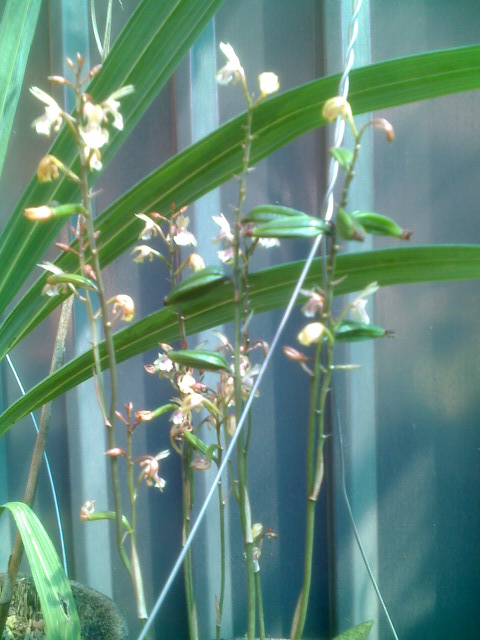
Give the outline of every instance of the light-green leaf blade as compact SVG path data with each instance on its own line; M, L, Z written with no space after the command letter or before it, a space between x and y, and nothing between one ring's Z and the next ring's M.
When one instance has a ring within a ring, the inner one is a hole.
M108 208L99 218L97 225L102 237L101 260L103 265L107 265L130 248L141 229L141 222L133 215L134 211L169 211L172 201L178 206L187 205L238 173L241 168L244 113L177 155L151 174ZM480 46L475 46L430 53L380 63L352 71L350 99L356 113L398 105L480 87ZM325 100L336 93L339 77L331 76L307 84L265 101L256 111L253 124L255 137L252 148L252 165L275 150L301 135L325 123L321 116L321 107ZM0 358L50 313L61 300L45 300L39 296L45 281L40 280L27 293L25 297L0 327ZM45 249L46 228L27 228L23 223L12 240L10 256L0 240L0 263L9 264L8 260L18 260L23 267L9 273L5 283L0 282L0 314L5 294L10 299L31 269L25 263L27 251L36 251L38 241ZM75 257L69 253L56 263L65 271L72 272L75 268ZM28 245L22 246L22 232L30 237ZM15 242L21 247L18 257Z
M48 636L60 640L80 640L80 625L75 602L69 581L65 574L52 542L40 521L32 509L22 502L10 502L0 506L0 514L6 508L13 517L20 533L40 601Z
M430 246L426 245L369 251L338 256L335 279L339 281L335 291L339 295L362 290L372 282L377 282L381 286L424 282L480 279L480 245L448 245ZM0 415L0 436L30 411L53 399L91 377L93 362L91 350L63 366L52 375L39 383ZM170 343L179 339L177 316L168 309L162 309L118 332L114 337L118 362L122 362L149 349L153 349L161 342ZM283 308L291 295L304 263L301 261L266 269L251 275L249 283L252 310L257 314ZM181 309L188 335L212 328L232 320L232 286L226 284L182 303ZM318 258L313 264L305 283L307 289L319 283L321 278L321 263ZM104 343L100 347L102 367L107 368L108 361Z
M349 629L334 638L334 640L366 640L368 637L373 626L373 621L367 621Z
M1 175L4 163L14 118L22 86L24 75L41 5L41 0L7 0L0 25L0 41L2 48L2 66L0 72L0 175Z

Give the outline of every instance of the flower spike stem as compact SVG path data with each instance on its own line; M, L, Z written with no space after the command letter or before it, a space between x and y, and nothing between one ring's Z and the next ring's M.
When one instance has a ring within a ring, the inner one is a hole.
M245 137L242 172L239 178L239 190L238 203L234 210L233 271L232 276L234 295L234 374L235 416L237 425L240 419L243 407L242 388L241 353L246 337L242 332L242 327L244 323L246 302L245 301L246 289L241 258L240 234L242 209L246 194L246 185L253 137L251 131L254 106L251 99L243 77L242 82L248 106L247 119L245 126ZM248 492L247 477L247 459L248 447L245 439L239 439L237 446L238 498L243 536L246 565L248 608L248 619L247 634L248 640L254 640L255 636L256 608L256 591L254 565L254 547L251 529L252 525Z
M84 225L86 242L79 242L80 246L79 258L81 270L85 271L87 255L85 249L86 243L91 257L91 265L96 278L99 312L94 310L90 291L85 290L86 305L92 339L92 346L96 379L98 400L105 423L109 450L116 450L116 435L115 431L117 396L117 374L115 349L113 339L112 323L109 318L109 304L104 285L98 253L92 208L92 196L89 184L89 171L97 166L92 164L93 153L86 145L80 131L74 136L77 143L81 167L80 177L82 202L85 212L80 222ZM114 504L116 540L117 548L121 560L129 575L136 597L137 615L142 625L146 623L148 616L145 602L143 581L137 549L136 534L135 501L136 493L132 491L127 471L127 481L129 485L130 505L132 527L129 534L130 550L129 559L124 544L124 534L119 461L117 456L109 456ZM102 372L97 324L99 316L106 347L108 364L110 375L110 398L108 402L105 393ZM81 89L83 81L80 77L80 67L76 72L76 107L78 113L82 113L84 96Z
M115 448L116 444L114 428L117 391L116 361L111 324L108 319L108 307L98 255L92 210L91 197L88 180L88 165L81 144L79 148L81 164L81 187L82 201L87 213L84 217L87 237L92 259L92 264L96 277L98 290L97 294L100 305L100 315L106 346L111 382L111 392L109 406L107 407L103 384L103 379L100 359L99 344L96 315L94 311L90 293L85 292L87 310L92 338L95 371L97 380L99 400L103 415L108 418L107 433L109 450ZM116 534L117 546L122 562L130 574L130 564L123 546L123 533L120 482L117 457L110 457L114 501L116 517ZM81 266L85 267L85 253L81 250L80 255Z
M194 474L191 465L193 458L193 447L186 439L182 439L180 447L182 482L182 499L183 531L182 540L184 544L190 534L191 526L191 515L194 498ZM197 610L194 587L193 564L191 548L186 555L183 566L184 571L185 591L189 636L189 640L199 640ZM176 287L178 283L179 266L178 262L179 254L174 242L171 238L168 242L169 246L169 257L168 262L170 274L170 280L172 289ZM184 321L181 311L177 309L177 320L181 337L182 349L186 349L187 345Z
M311 584L313 557L316 505L323 481L324 473L325 411L334 367L335 323L332 314L332 306L334 294L334 282L335 264L338 248L335 227L331 238L328 257L323 261L322 288L324 295L324 305L321 319L325 329L323 337L316 345L311 383L307 445L307 484L306 529L303 583L294 616L290 636L292 640L301 640L306 619ZM353 127L355 145L351 161L348 165L338 210L346 208L349 188L355 174L355 166L360 148L360 142L364 129L359 132Z
M226 563L225 559L226 555L225 528L225 501L223 494L222 480L220 479L218 486L219 510L220 544L220 588L218 600L216 604L217 611L216 620L216 640L221 640L221 626L223 611L225 593L226 571ZM220 429L217 429L219 451L218 466L220 466L222 459L221 454Z
M98 402L107 432L113 493L117 549L121 560L129 574L136 596L137 614L142 624L148 620L136 542L135 521L135 494L129 481L132 526L128 531L130 547L130 560L124 545L124 518L122 507L118 454L115 431L117 395L117 383L116 360L109 306L114 301L113 314L121 315L125 321L131 320L134 312L133 302L127 295L119 294L112 300L107 299L99 258L92 209L92 193L90 187L90 172L102 169L101 149L109 140L109 125L119 129L123 129L123 120L119 110L119 99L133 92L133 86L123 86L100 104L94 104L91 97L84 92L84 84L100 69L94 68L85 76L81 76L85 58L77 53L76 62L66 59L75 77L74 83L59 77L52 78L54 82L69 86L75 93L75 118L66 113L47 93L35 87L31 90L33 95L46 105L45 114L33 122L38 134L50 135L52 129L56 132L64 122L71 132L77 146L80 168L79 175L73 173L58 159L51 155L47 156L40 162L37 175L40 182L55 180L61 171L80 188L81 204L65 204L54 207L45 206L26 209L25 214L27 218L48 223L48 219L78 214L75 232L77 247L74 252L78 257L79 274L64 274L55 270L54 265L40 265L52 273L43 292L54 296L61 290L67 290L67 286L85 303L91 335L94 366L94 377ZM102 358L99 347L102 332L105 341L107 366L110 372L110 393L108 399L103 379ZM78 294L75 287L83 287L84 297Z

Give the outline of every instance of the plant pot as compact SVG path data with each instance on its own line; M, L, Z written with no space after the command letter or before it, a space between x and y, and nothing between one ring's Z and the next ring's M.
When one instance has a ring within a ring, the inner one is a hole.
M71 580L72 589L76 604L80 621L82 640L128 640L128 629L124 618L117 606L110 598L95 590ZM38 614L40 607L33 579L30 575L18 574L11 607L11 612L25 621L25 629L31 619L31 628L42 627L37 622L42 618ZM5 574L0 573L0 584L2 587ZM14 636L20 640L21 636Z

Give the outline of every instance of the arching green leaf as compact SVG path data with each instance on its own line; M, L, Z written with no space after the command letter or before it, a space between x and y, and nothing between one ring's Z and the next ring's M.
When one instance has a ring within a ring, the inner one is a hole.
M0 175L2 171L14 118L22 86L26 66L36 26L41 5L41 0L8 0L5 5L0 26L0 41L2 49L2 67L0 75Z
M137 210L147 211L152 210L169 212L172 201L178 206L186 205L237 174L241 167L245 114L242 114L197 143L177 155L155 171L108 208L98 219L97 227L101 232L101 259L103 266L111 262L130 248L141 230L141 223L133 214ZM424 54L380 63L352 71L350 99L354 112L361 113L480 87L480 45ZM325 123L320 114L323 102L337 92L338 75L320 79L267 100L256 109L253 122L252 165L299 136ZM0 283L0 314L32 270L56 233L56 228L29 224L21 217L21 210L25 203L35 204L36 185L32 182L7 228L0 238L0 264L7 265ZM45 282L42 278L28 292L0 328L0 358L50 313L61 300L41 299L40 294ZM135 54L130 62L120 58L130 71L119 76L120 80L136 84L136 95L143 95L136 79L147 63L146 59ZM102 95L113 87L118 64L113 62L100 75L94 89ZM71 272L76 269L75 256L66 253L57 263L64 271ZM135 107L135 113L127 113L125 132L115 139L114 150L131 129L131 124L139 115ZM73 196L63 184L55 195L58 201L71 201ZM70 149L61 135L55 147L62 157ZM212 13L217 3L203 1L194 3L208 6ZM133 40L142 37L136 31L128 31ZM144 87L145 99L150 95L148 87ZM155 38L164 36L162 27ZM114 48L109 59L117 55ZM54 200L53 192L48 196Z
M379 250L338 256L335 274L337 295L364 290L371 282L376 282L381 286L436 281L480 279L480 245L441 245L437 246L418 246ZM68 363L34 387L25 395L4 411L0 418L0 436L30 411L53 399L91 377L93 362L91 350ZM118 332L114 337L118 363L122 362L163 342L171 343L180 338L176 315L169 309L163 309ZM253 274L250 279L251 305L255 315L285 307L303 267L303 262L296 262L263 270ZM181 309L188 335L214 327L232 320L233 313L231 285L225 285L183 303ZM321 263L317 258L305 282L305 287L312 287L321 281ZM100 347L102 367L107 368L108 362L104 343Z

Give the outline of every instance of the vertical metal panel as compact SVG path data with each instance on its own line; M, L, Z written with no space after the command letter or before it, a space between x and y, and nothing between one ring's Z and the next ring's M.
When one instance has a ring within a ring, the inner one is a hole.
M430 637L442 640L449 638L472 638L478 635L478 606L480 577L479 512L480 462L478 342L479 282L429 284L386 289L377 299L377 316L381 324L395 330L395 338L377 346L377 389L380 570L386 597L401 640ZM393 122L396 130L395 144L386 149L379 138L375 145L376 206L415 232L412 241L416 243L479 242L478 181L480 137L478 92L469 92L397 108L383 114ZM389 2L372 1L372 54L375 60L425 51L478 43L479 3L424 0L413 3Z

